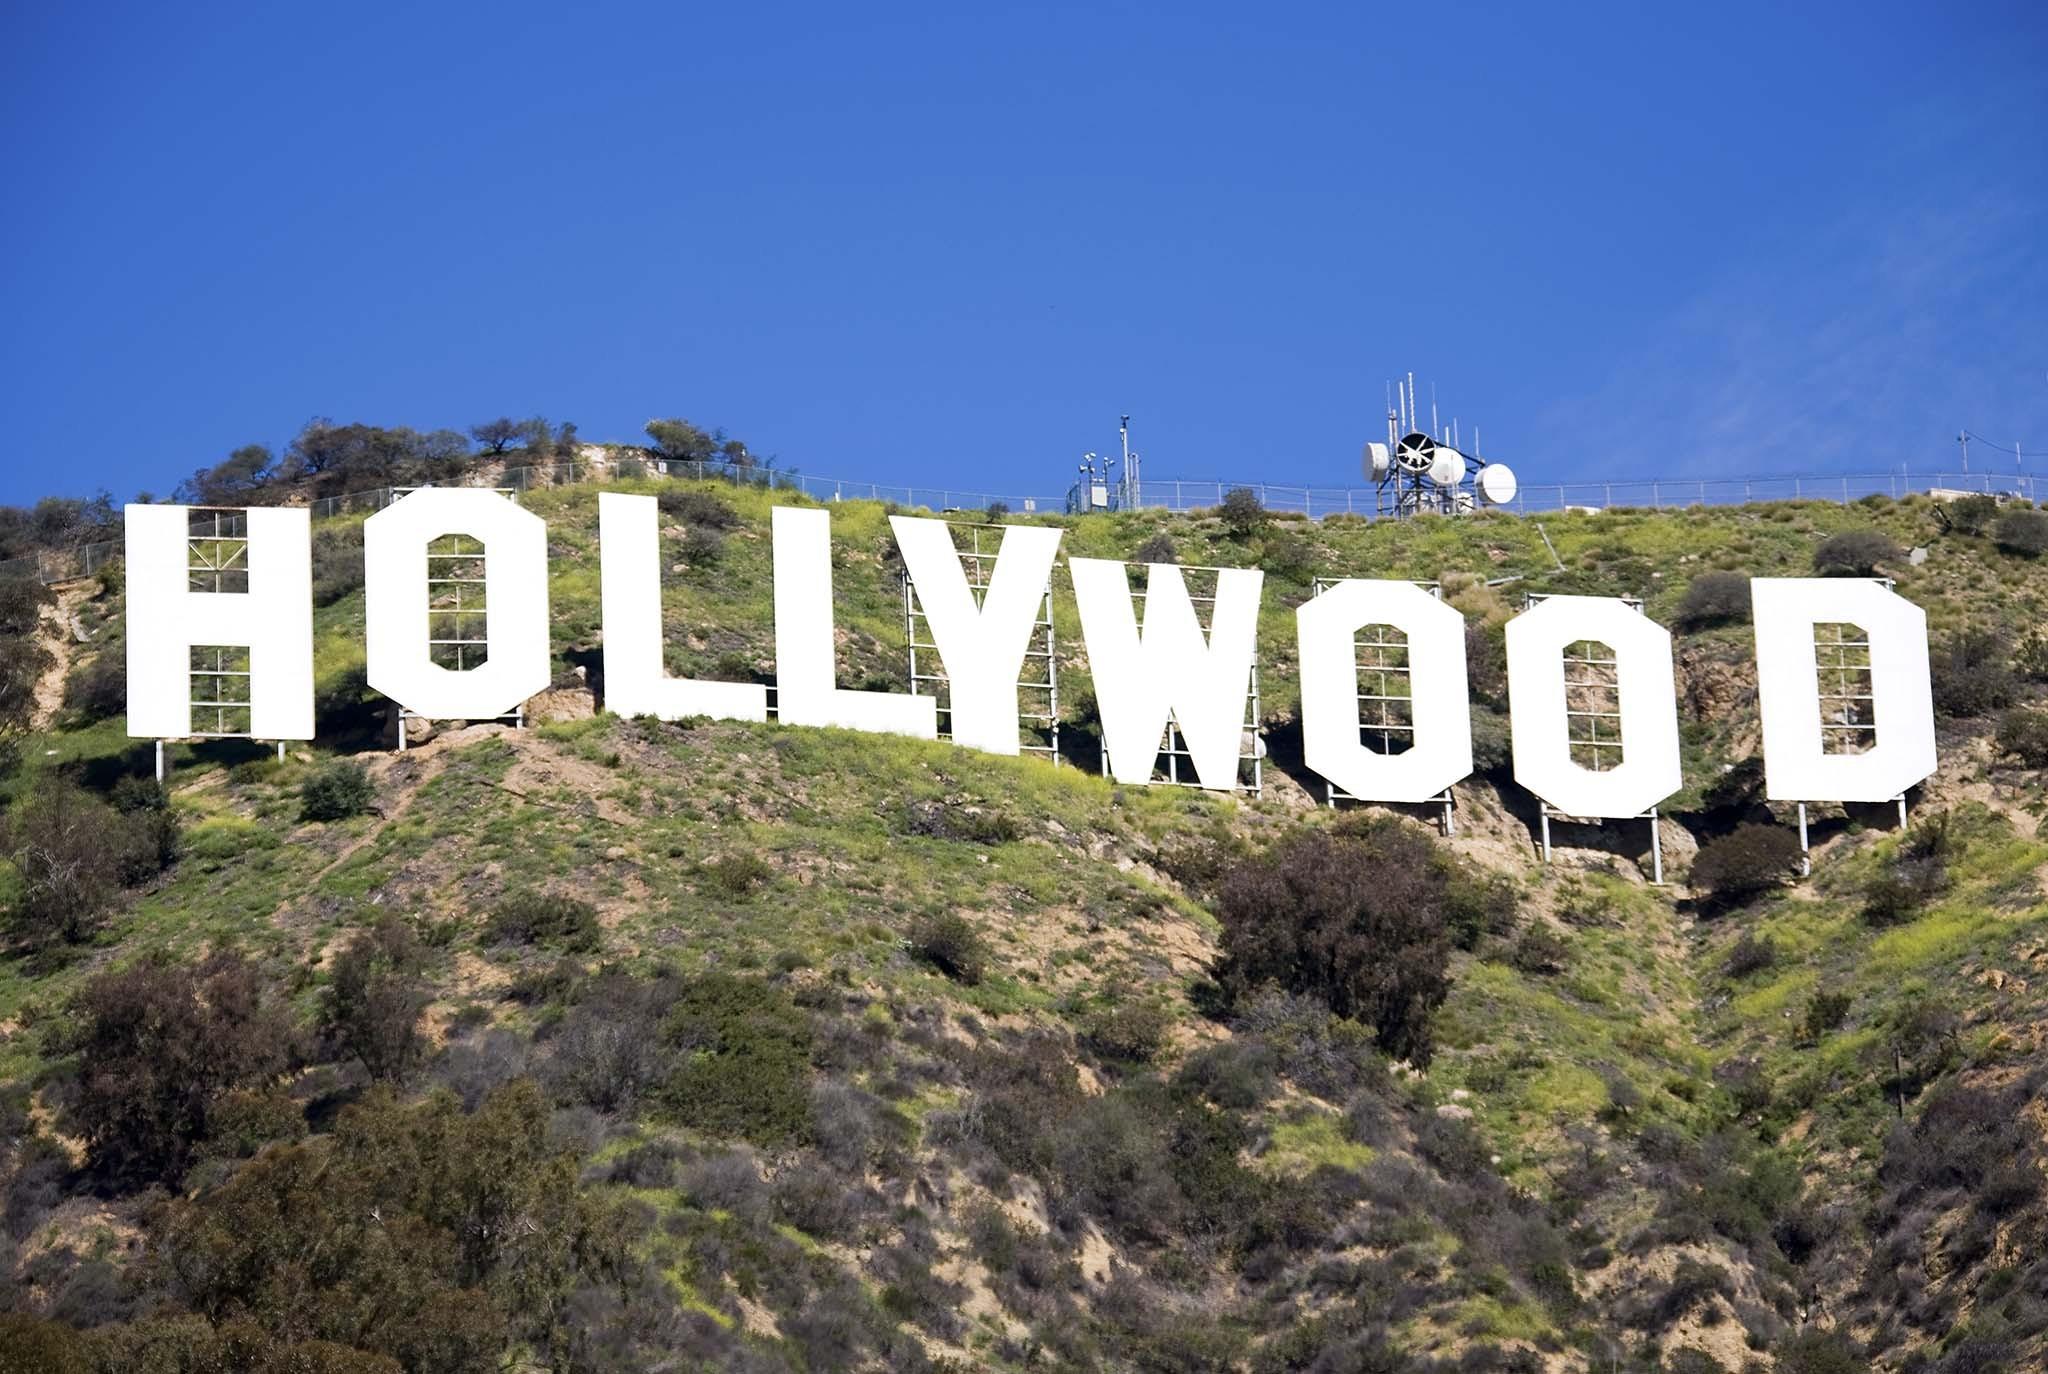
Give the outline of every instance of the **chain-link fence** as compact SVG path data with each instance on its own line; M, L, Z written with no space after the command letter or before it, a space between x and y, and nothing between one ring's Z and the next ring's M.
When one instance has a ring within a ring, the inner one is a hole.
M1624 508L1658 509L1812 499L1846 504L1873 494L1898 498L1914 492L1953 491L2037 499L2035 474L1888 473L1796 475L1750 478L1655 479L1523 486L1503 509L1517 514ZM1067 498L984 492L937 486L900 486L764 469L735 470L724 464L630 457L588 458L502 469L481 465L464 484L526 491L651 476L733 481L798 492L821 501L864 499L931 511L986 511L999 504L1013 514L1063 512ZM1234 488L1249 488L1266 509L1322 519L1339 514L1375 518L1381 513L1382 493L1374 488L1317 488L1263 482L1168 478L1144 482L1138 505L1181 512L1215 507ZM121 542L115 539L0 562L0 576L34 576L46 584L90 576L120 557ZM380 510L413 487L388 487L318 498L309 505L315 521Z

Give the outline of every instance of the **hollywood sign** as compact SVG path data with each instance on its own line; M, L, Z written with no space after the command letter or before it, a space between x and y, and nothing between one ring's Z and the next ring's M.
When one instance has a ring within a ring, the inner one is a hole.
M535 514L488 490L419 489L364 523L367 680L407 713L439 720L509 716L551 682L546 524ZM1781 801L1879 802L1898 797L1936 768L1925 614L1876 580L1759 578L1751 582L1767 797ZM1305 764L1358 800L1412 803L1434 799L1473 770L1463 618L1456 610L1407 581L1339 581L1296 610ZM1554 595L1515 617L1505 629L1514 779L1559 813L1592 818L1641 816L1683 785L1670 633L1620 599ZM188 582L188 508L137 504L126 509L128 733L157 740L193 736L192 649L202 646L247 646L249 736L280 740L312 739L314 712L309 513L298 509L246 511L247 592L193 591ZM1176 727L1201 787L1235 787L1263 582L1259 570L1220 570L1206 632L1178 566L1147 564L1141 617L1125 563L1076 556L1068 561L1112 776L1123 784L1148 784L1168 723ZM949 681L952 741L994 754L1019 754L1019 677L1064 531L1045 526L1007 526L985 588L971 588L948 526L940 520L892 515L891 526ZM842 689L836 684L829 512L780 506L771 512L777 717L782 724L938 737L937 702L930 696ZM653 497L604 492L599 498L604 686L608 709L625 716L768 719L765 685L670 677L663 666L658 511ZM433 662L428 641L430 544L454 534L482 544L487 620L485 661L460 671ZM1377 753L1361 740L1356 636L1371 625L1400 631L1408 649L1413 731L1407 750ZM1848 623L1866 632L1872 743L1859 753L1828 750L1815 627ZM1573 759L1567 708L1567 647L1588 640L1614 651L1620 763L1592 769Z

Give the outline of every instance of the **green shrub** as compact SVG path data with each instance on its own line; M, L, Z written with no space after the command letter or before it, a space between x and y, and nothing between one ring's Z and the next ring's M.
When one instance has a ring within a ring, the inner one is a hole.
M716 529L701 525L692 525L684 536L681 551L684 562L694 568L716 566L723 558L725 547L725 537Z
M2037 768L2048 767L2048 712L2026 708L2015 708L2005 712L2000 719L1996 735L1997 748L2003 753L2013 755L2028 767Z
M1174 541L1166 532L1160 531L1151 535L1138 547L1133 556L1133 561L1141 563L1171 564L1177 561L1178 554Z
M1933 652L1930 662L1931 687L1936 707L1943 714L1955 717L1978 717L2012 704L2019 690L2004 638L1993 631L1967 628L1952 635Z
M1814 550L1813 561L1814 571L1821 576L1869 577L1882 565L1897 562L1903 555L1896 542L1877 530L1859 529L1839 532L1823 540Z
M994 845L1011 842L1019 837L1020 830L1016 822L1003 812L983 807L957 805L935 800L909 802L905 805L902 830L910 835Z
M1569 948L1564 939L1542 924L1531 924L1518 938L1510 953L1510 963L1520 971L1534 975L1548 975L1562 972L1568 962Z
M1853 1003L1853 998L1845 992L1828 991L1816 993L1809 1001L1803 1019L1803 1029L1810 1040L1818 1040L1839 1027L1845 1019Z
M363 525L357 521L336 524L326 523L316 528L312 540L312 599L316 607L328 606L363 588L365 581L363 550Z
M1256 493L1245 487L1237 487L1226 492L1216 514L1227 532L1234 538L1243 539L1250 537L1267 523L1268 515Z
M13 808L0 832L16 876L7 904L6 923L13 936L35 949L87 940L99 929L125 883L137 881L159 870L177 852L176 822L122 814L56 774L45 773Z
M1751 614L1751 596L1750 579L1743 574L1725 571L1709 571L1695 578L1689 585L1676 610L1674 620L1680 629L1697 629L1717 625L1748 622Z
M700 871L710 878L717 889L730 898L743 898L773 877L773 869L758 855L748 850L726 855L701 865Z
M716 495L693 487L677 485L664 488L657 496L658 506L662 513L689 526L723 530L737 527L742 520L734 509Z
M811 1135L810 1057L812 1033L809 1017L782 990L762 980L712 972L685 983L662 1029L663 1039L684 1057L661 1088L661 1101L678 1122L714 1135L736 1136L767 1147L799 1143Z
M1307 829L1238 867L1223 883L1217 906L1223 926L1223 957L1217 969L1218 981L1232 999L1244 999L1263 982L1315 997L1336 1014L1370 1024L1387 1054L1426 1065L1433 1048L1431 1020L1449 991L1448 960L1455 928L1492 908L1498 892L1470 876L1417 825L1385 817L1368 817L1342 830Z
M425 953L411 927L389 914L353 936L334 959L330 982L322 1009L322 1024L341 1048L358 1059L374 1080L395 1081L404 1077L417 1065L428 1045L418 1025L432 996L425 974Z
M1946 812L1924 817L1898 844L1892 854L1866 885L1861 915L1864 921L1878 927L1898 925L1916 918L1927 904L1947 892L1953 883L1948 864L1960 847Z
M345 760L335 760L319 766L303 781L300 791L302 820L328 822L345 819L368 812L374 804L375 789L363 764Z
M117 718L125 713L127 704L126 654L118 648L101 650L75 666L65 681L62 705L82 724Z
M2027 507L2014 507L2001 513L1992 526L1992 537L2000 551L2027 558L2036 558L2048 550L2048 511Z
M1701 846L1693 862L1689 878L1690 885L1715 905L1737 905L1779 886L1799 873L1803 856L1794 833L1779 826L1745 823L1726 835L1714 839Z
M1745 932L1731 948L1724 964L1724 973L1731 978L1740 978L1773 966L1777 960L1779 950L1769 936L1757 936Z
M588 903L562 895L537 891L507 893L498 903L487 926L487 935L493 942L529 945L541 945L579 952L596 949L602 938L595 908Z
M959 983L977 985L988 970L989 954L985 939L973 923L957 913L949 912L922 916L912 924L907 941L910 951Z
M1299 583L1306 583L1311 579L1316 565L1317 549L1311 541L1290 530L1282 529L1271 533L1263 540L1259 561L1261 568L1272 576Z
M1955 499L1935 508L1947 528L1961 534L1976 535L1984 533L1998 516L1999 508L1995 498L1985 494L1972 494Z
M1165 1048L1172 1025L1172 1014L1159 1002L1148 1000L1122 1000L1096 1008L1083 1018L1080 1033L1082 1042L1105 1059L1137 1063L1150 1062Z
M1790 1335L1778 1342L1773 1351L1777 1374L1865 1374L1869 1367L1852 1342L1840 1332L1815 1329L1807 1329Z

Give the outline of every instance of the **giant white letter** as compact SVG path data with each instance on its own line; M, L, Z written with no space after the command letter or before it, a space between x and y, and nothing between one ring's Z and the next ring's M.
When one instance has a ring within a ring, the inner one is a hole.
M1353 797L1373 801L1418 802L1429 800L1471 773L1472 759L1463 618L1456 610L1409 582L1385 580L1344 580L1303 603L1297 611L1305 763ZM1413 729L1409 748L1398 754L1378 754L1361 741L1356 636L1359 628L1372 624L1389 624L1405 635Z
M1236 785L1249 677L1255 652L1262 574L1256 570L1220 570L1207 641L1177 565L1149 564L1143 632L1136 623L1125 563L1075 557L1069 563L1113 775L1124 784L1148 784L1169 718L1177 724L1202 787L1227 791Z
M309 513L304 509L247 509L247 592L202 592L189 589L187 506L131 505L125 507L127 726L130 737L176 738L191 735L191 648L204 645L248 646L251 735L259 738L304 740L313 738L313 667Z
M367 675L370 686L412 713L432 719L485 719L511 714L550 683L546 523L503 495L477 488L421 488L368 518L364 527ZM482 665L457 671L435 664L430 656L429 543L445 535L466 535L484 545L487 658Z
M1751 580L1767 797L1773 801L1890 801L1934 772L1937 764L1925 612L1876 581L1850 579L1790 578ZM1826 623L1851 623L1865 630L1869 641L1872 720L1876 728L1872 747L1859 754L1824 753L1814 626Z
M778 506L772 509L774 604L777 655L778 719L786 724L827 725L880 733L899 733L927 739L936 738L936 701L930 697L837 689L836 677L829 513L823 510Z
M1670 633L1619 599L1554 595L1511 621L1506 631L1514 774L1517 782L1566 815L1615 818L1641 815L1682 786ZM1570 755L1564 650L1578 641L1602 642L1616 652L1622 760L1614 769L1595 771L1575 762Z
M599 493L602 623L605 705L620 716L651 716L670 721L696 716L758 721L766 720L767 697L765 685L672 678L664 671L658 509L654 497L607 492Z
M891 523L919 602L947 672L953 742L996 754L1019 754L1018 689L1026 651L1041 608L1062 530L1035 526L1007 526L981 605L976 605L947 525L941 520L892 516Z

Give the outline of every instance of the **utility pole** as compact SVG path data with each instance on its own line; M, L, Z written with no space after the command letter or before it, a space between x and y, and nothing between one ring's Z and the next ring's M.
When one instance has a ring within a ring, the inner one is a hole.
M1969 436L1967 430L1959 432L1957 437L1961 450L1962 471L1966 476L1968 472L1968 446Z

